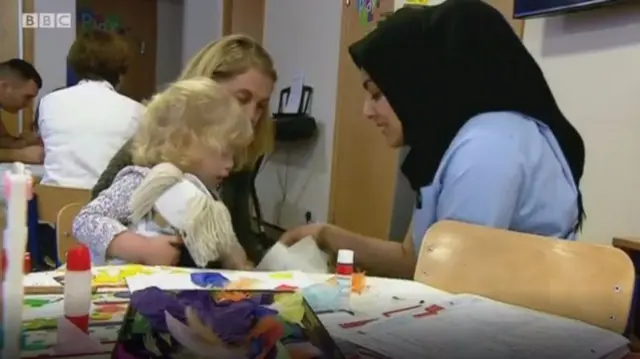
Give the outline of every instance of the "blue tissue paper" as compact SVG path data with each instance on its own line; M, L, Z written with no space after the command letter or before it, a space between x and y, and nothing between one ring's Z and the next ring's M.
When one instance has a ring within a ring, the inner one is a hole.
M307 302L315 312L334 311L342 310L348 308L342 308L341 305L340 294L338 286L325 283L319 283L303 288L302 293Z
M229 283L229 279L223 275L219 273L215 272L198 272L191 274L191 281L196 285L200 287L207 288L222 288Z

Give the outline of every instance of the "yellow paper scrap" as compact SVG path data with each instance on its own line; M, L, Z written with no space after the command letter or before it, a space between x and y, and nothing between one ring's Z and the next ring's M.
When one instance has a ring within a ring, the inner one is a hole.
M293 279L293 277L294 277L292 272L271 272L273 273L269 273L269 278L274 279L282 280L289 279Z
M304 302L302 293L297 292L296 293L280 294L276 294L274 297L274 308L277 309L280 316L287 321L296 324L301 324L303 318L305 313Z
M140 265L129 265L120 267L99 269L96 275L94 275L92 282L93 285L116 285L125 284L125 279L130 276L152 274L154 272L151 268Z
M352 293L362 294L367 288L366 281L366 276L364 272L359 272L357 273L353 273L352 278ZM333 276L326 281L332 285L337 285L337 280L335 276Z

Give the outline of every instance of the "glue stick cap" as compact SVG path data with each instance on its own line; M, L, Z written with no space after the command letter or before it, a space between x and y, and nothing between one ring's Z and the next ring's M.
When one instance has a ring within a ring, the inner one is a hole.
M354 250L341 249L338 251L337 258L337 263L342 264L353 264L354 262Z
M77 245L71 249L67 252L67 256L66 269L70 271L84 271L91 270L91 260L89 250L86 246L82 245Z

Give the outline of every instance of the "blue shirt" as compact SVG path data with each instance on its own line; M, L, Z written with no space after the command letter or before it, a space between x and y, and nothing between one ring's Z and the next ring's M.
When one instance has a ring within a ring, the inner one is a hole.
M522 114L510 112L493 112L479 115L469 120L457 134L442 159L432 184L420 189L421 203L416 206L413 217L413 247L418 252L426 231L434 223L441 220L452 220L534 234L573 240L578 217L577 197L578 193L571 171L555 137L547 126Z

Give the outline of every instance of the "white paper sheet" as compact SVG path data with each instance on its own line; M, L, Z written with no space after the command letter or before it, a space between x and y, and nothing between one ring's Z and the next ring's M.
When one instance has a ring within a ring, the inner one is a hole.
M328 258L327 254L320 250L313 238L308 237L301 240L292 246L287 248L286 246L278 242L268 251L256 268L262 271L300 271L306 273L316 273L325 274L329 272L328 265Z
M290 114L295 114L299 112L300 104L302 103L303 99L304 73L300 71L295 73L290 86L291 89L286 105L284 106L283 113Z
M34 287L38 286L55 287L63 287L58 281L54 279L52 274L49 272L38 272L36 273L31 273L28 275L24 276L23 283L24 287Z
M301 288L314 284L314 281L303 273L299 272L261 272L239 271L215 271L222 274L231 281L235 281L241 279L255 279L256 283L252 287L246 289L259 290L272 290L282 285ZM190 273L158 273L147 275L139 275L126 278L127 285L130 291L133 292L151 287L156 287L163 290L202 290L203 288L195 284L191 280Z
M538 358L563 359L600 359L628 345L628 340L622 336L581 322L537 312L469 295L461 295L441 305L446 308L437 314L418 318L413 315L418 312L425 312L423 308L384 320L377 321L360 329L361 335L351 335L348 339L360 345L397 359L420 357L420 353L429 353L430 358L437 359L442 358L453 359L475 357L534 359Z

